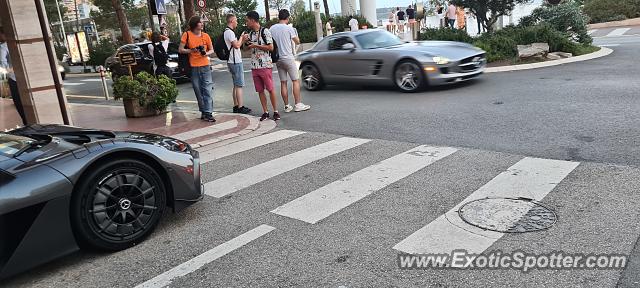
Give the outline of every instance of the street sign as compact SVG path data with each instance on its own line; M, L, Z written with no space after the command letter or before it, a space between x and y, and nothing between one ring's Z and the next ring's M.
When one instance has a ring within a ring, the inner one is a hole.
M197 6L202 10L204 10L206 7L206 1L204 0L197 0Z
M136 65L137 63L136 64L135 54L132 52L122 52L124 53L119 53L118 55L121 65L126 65L124 66L131 65Z
M128 68L131 79L133 79L132 66L137 64L135 56L136 55L132 52L125 52L117 54L120 62L122 66L128 66Z
M151 14L154 15L166 15L167 13L166 5L164 0L148 0L148 7L150 7Z
M209 19L207 18L205 13L204 12L200 13L202 14L201 19L202 22L209 22Z

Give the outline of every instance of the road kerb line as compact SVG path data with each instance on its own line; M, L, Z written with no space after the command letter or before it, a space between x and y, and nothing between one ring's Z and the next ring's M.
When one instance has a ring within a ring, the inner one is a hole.
M276 229L271 226L263 224L234 238L183 263L147 281L134 287L137 288L158 288L165 287L171 284L173 280L191 273L201 268L205 265L212 262L241 247Z
M492 179L446 213L415 232L397 244L393 248L403 253L418 254L422 253L449 254L455 250L464 249L469 253L480 254L505 234L497 232L484 230L466 223L458 216L458 211L461 206L471 201L491 197L502 197L513 198L522 197L540 201L580 164L579 163L566 161L526 157ZM526 213L526 211L520 211L516 213Z

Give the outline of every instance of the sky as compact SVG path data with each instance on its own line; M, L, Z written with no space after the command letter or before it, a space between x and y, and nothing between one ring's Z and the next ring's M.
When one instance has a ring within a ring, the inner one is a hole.
M366 0L369 1L376 1L376 7L381 8L401 6L405 7L410 4L415 2L415 0ZM331 15L335 12L339 12L341 8L341 0L328 0L329 8ZM263 5L264 1L258 0L258 11L264 11ZM323 0L311 0L313 4L313 2L317 1L321 3L321 10L324 11L324 7L322 6ZM304 0L308 10L309 0ZM359 4L360 0L356 0L357 5L359 10Z

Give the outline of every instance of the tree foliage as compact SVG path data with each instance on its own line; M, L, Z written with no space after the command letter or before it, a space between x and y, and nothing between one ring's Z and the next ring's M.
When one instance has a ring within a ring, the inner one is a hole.
M479 18L482 24L487 31L493 31L493 27L500 17L505 15L509 15L516 5L530 2L530 0L450 0L454 5L458 5L467 8Z
M269 7L276 10L287 9L291 7L292 1L290 0L269 0Z
M254 0L234 0L236 1L231 1L227 3L227 8L233 13L238 16L239 19L244 17L242 16L246 15L246 13L251 11L255 11L257 7L257 2Z

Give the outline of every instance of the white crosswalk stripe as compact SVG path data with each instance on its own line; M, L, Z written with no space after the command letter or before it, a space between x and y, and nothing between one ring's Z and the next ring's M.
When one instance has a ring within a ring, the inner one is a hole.
M606 35L606 37L612 37L621 36L625 34L625 33L631 29L632 28L618 28L611 31L611 32Z
M470 253L481 253L502 237L503 233L484 230L464 223L457 214L460 207L468 202L489 197L522 197L541 201L560 182L580 164L576 162L533 158L526 157L500 174L470 195L464 200L450 210L397 244L393 248L405 253L436 253L440 254L453 252L458 249L464 249ZM519 219L528 211L512 211L522 215L514 215L512 219Z
M182 140L186 140L204 136L230 129L234 128L238 126L237 120L233 119L235 120L227 121L222 123L209 126L202 128L181 133L173 135L171 137Z
M229 156L255 148L272 143L305 133L305 132L286 130L281 130L262 135L245 140L233 143L232 145L228 145L206 151L200 152L201 163L205 163Z
M350 149L366 143L372 140L346 137L344 137L327 142L293 153L252 167L213 181L205 184L205 194L219 198L233 193L276 176L321 159Z
M375 192L414 173L447 156L457 151L456 148L420 146L395 156L361 170L332 183L270 211L276 214L300 220L309 223L315 223Z

